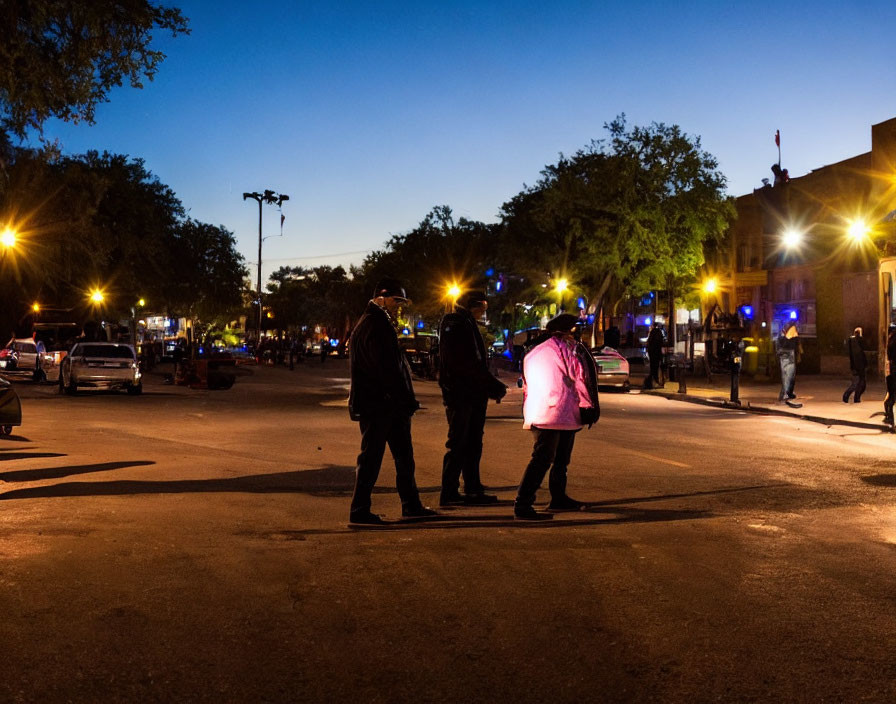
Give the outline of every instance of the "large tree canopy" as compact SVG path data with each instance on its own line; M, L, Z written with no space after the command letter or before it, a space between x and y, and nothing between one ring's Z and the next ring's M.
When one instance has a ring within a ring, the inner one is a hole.
M93 287L105 290L109 315L125 315L139 298L147 299L147 306L156 311L198 316L210 322L220 317L235 318L242 305L241 292L246 269L243 257L237 252L234 237L228 230L184 218L184 208L172 190L146 169L142 160L119 155L95 152L48 161L30 150L17 149L7 168L8 187L0 192L0 212L9 213L8 221L19 237L14 247L0 255L0 325L15 325L32 303L77 309Z
M179 9L144 0L4 0L0 7L0 129L22 139L30 128L39 131L49 118L93 123L96 105L107 100L110 90L126 81L133 87L142 88L144 78L152 80L165 54L151 47L155 29L168 30L174 35L190 32Z
M679 127L661 124L627 129L623 115L607 125L609 140L598 141L544 169L540 181L503 205L502 213L505 228L502 249L513 261L518 271L527 271L534 281L566 277L599 308L614 285L618 294L668 288L670 281L693 273L703 261L703 243L722 237L734 212L730 200L723 195L725 181L713 156L701 150L699 138L689 138Z
M497 255L497 227L464 218L455 220L451 209L447 206L435 206L415 229L405 234L393 236L387 243L386 249L372 253L364 262L363 275L367 290L372 290L377 280L385 276L396 276L404 281L409 295L415 302L415 309L428 317L438 319L438 315L443 312L447 296L447 287L453 284L481 287L487 270Z

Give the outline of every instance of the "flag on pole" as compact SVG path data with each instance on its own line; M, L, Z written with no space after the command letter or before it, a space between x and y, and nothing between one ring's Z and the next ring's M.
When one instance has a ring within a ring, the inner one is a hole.
M776 146L780 147L780 131L776 130L775 138L775 142Z

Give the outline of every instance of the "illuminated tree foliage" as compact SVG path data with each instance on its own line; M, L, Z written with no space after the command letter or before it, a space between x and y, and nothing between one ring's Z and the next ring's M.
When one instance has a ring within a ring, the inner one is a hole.
M526 272L535 280L551 275L571 279L599 309L611 292L620 295L667 288L672 282L692 274L703 261L703 244L721 239L735 213L732 204L723 194L725 179L718 170L715 158L701 150L699 138L690 138L677 126L658 124L627 129L623 115L607 125L609 137L544 168L541 180L503 205L502 214L505 227L502 251L520 272Z

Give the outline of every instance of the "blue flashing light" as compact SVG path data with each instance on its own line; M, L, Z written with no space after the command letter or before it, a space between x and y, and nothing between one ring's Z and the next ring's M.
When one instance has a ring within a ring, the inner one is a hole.
M201 345L198 350L198 353L201 357L204 353L204 349Z
M645 318L645 325L649 326L652 322L651 318L649 316Z
M420 330L424 329L425 325L424 321L423 320L419 320L416 325L416 329Z
M496 291L499 292L502 290L503 286L503 282L499 279L496 283Z
M339 342L339 340L338 339L330 338L329 343L330 347L334 348L338 346Z
M586 307L586 302L584 297L579 297L577 301L577 305L580 310L584 310Z
M490 267L485 271L485 275L490 277L494 275L494 268Z
M593 325L595 319L595 315L593 314L589 314L586 319L589 325Z
M798 316L798 314L796 310L791 310L789 314L790 321L791 320L797 320Z
M408 335L410 334L410 330L406 327L402 329L402 334L404 335Z
M752 306L748 305L741 306L742 315L747 319L752 319L754 311Z

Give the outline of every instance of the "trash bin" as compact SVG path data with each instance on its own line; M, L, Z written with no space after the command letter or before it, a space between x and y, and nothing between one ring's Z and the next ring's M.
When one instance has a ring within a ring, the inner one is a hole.
M742 372L751 376L753 376L757 373L758 367L759 347L751 343L754 341L749 338L744 338L744 341L748 343L744 350L744 356L742 366Z

